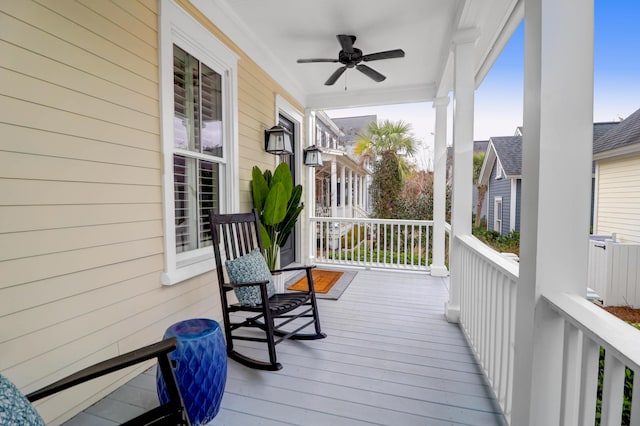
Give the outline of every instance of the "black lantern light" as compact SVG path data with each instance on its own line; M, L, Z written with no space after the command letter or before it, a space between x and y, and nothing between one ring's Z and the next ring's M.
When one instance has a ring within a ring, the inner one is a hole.
M311 167L318 167L323 165L322 159L321 150L314 145L312 145L304 150L304 165Z
M270 153L276 155L289 155L293 154L291 139L290 133L280 126L273 126L271 129L265 130L265 150Z

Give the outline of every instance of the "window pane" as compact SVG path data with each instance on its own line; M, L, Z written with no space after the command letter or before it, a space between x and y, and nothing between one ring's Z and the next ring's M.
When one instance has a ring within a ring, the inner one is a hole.
M197 239L195 234L196 228L196 215L197 211L196 204L196 184L195 180L196 174L195 172L196 160L177 155L174 155L174 191L175 213L176 239L176 252L179 253L197 248Z
M174 45L174 146L177 148L186 149L200 153L200 125L196 123L200 123L200 93L199 62L193 57L178 47Z
M178 148L213 155L219 157L223 157L222 110L222 76L178 47L174 45L174 146Z
M208 227L209 217L208 219L209 210L213 209L216 214L220 212L219 199L219 164L205 161L199 159L199 174L200 178L199 187L200 229L199 227L199 235L200 247L211 245L211 235L206 231Z
M221 76L217 73L205 65L201 63L201 76L202 86L201 90L202 96L202 113L201 117L202 139L202 152L208 154L223 157L222 110Z

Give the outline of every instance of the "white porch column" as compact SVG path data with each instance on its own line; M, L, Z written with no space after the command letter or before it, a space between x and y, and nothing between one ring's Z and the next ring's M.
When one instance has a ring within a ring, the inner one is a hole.
M353 183L353 170L349 168L348 179L348 187L349 189L347 195L348 216L353 218L353 188L354 190Z
M563 324L541 298L541 294L564 293L585 295L587 278L587 247L589 224L593 118L593 31L594 9L593 0L527 0L525 4L525 45L523 166L521 222L520 268L517 296L514 369L512 425L578 424L577 420L560 418L560 404L575 406L575 395L561 395Z
M432 276L446 276L448 271L445 265L445 241L446 187L446 151L447 109L449 102L449 97L439 97L434 100L433 105L436 111L434 150L434 161L433 198L434 202L433 213L434 228L433 231L433 243L432 262L430 266Z
M340 165L340 211L342 212L341 217L345 217L345 213L346 211L345 207L346 179L345 166Z
M337 164L334 158L331 162L331 169L330 196L331 216L334 217L338 216L337 207Z
M307 263L312 264L315 257L315 246L316 242L315 235L315 224L311 226L310 217L316 216L316 171L314 167L304 167L306 170L306 206L310 206L306 209L305 215L307 227L306 238L302 238L307 241L306 249L302 254L302 259L306 259ZM306 131L305 138L307 145L313 145L315 139L316 123L316 112L306 108L305 113L305 126Z
M459 249L455 241L455 236L471 234L472 228L473 147L474 94L475 86L475 70L474 48L477 37L477 29L470 28L458 32L454 38L454 94L453 123L453 177L452 200L452 228L451 243L449 300L446 305L445 314L448 321L453 322L459 322L460 314L460 282L461 272L455 265Z

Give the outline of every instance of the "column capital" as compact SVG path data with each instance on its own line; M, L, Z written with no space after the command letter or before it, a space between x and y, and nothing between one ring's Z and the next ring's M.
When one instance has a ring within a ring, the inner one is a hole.
M445 96L441 97L438 97L434 99L432 104L433 108L444 107L448 106L450 102L450 100L449 96Z
M480 35L480 31L474 27L467 28L462 28L456 31L452 38L452 42L454 46L463 44L474 43L477 41Z

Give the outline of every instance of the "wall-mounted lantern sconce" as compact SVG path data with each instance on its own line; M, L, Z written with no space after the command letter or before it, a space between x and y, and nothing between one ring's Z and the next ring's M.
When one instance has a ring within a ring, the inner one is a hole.
M319 148L313 145L304 150L304 165L311 167L318 167L323 165L321 152Z
M265 150L270 153L276 155L289 155L293 154L291 139L290 135L282 126L273 126L271 129L265 130Z

